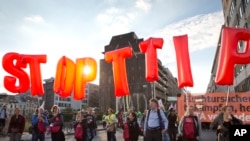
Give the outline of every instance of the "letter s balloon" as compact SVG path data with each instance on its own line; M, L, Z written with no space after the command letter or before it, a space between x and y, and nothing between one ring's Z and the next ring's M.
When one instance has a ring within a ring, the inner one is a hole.
M26 64L23 61L20 54L16 53L8 53L3 56L2 63L3 69L7 72L13 76L4 76L4 87L9 91L13 93L23 93L27 91L28 91L30 84L30 80L28 74L21 68L26 68ZM19 84L17 87L16 84L17 78L19 80ZM16 60L16 62L14 65L14 61Z

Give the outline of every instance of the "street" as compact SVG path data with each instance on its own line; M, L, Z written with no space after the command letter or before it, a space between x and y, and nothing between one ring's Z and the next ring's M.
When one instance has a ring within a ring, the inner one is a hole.
M202 140L200 141L214 141L216 140L215 133L216 132L210 131L203 131L202 134L202 138L201 136ZM97 135L97 137L96 135L93 141L107 141L107 137L106 132L105 130L98 130ZM124 140L123 139L122 135L123 137L122 130L120 129L118 129L116 134L117 140L118 141ZM31 139L31 135L27 133L25 133L22 137L22 141L30 141ZM66 137L66 141L75 141L73 133L69 134L66 134L65 139ZM7 137L0 137L0 140L3 141L9 141L9 138ZM51 140L50 136L46 136L46 137L45 141L51 141ZM139 141L143 141L143 137L140 137Z

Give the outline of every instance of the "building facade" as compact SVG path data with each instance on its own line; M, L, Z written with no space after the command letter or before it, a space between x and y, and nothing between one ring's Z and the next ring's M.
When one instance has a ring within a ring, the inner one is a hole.
M249 0L222 0L222 5L224 17L224 26L228 27L245 28L250 28L250 7ZM243 92L250 91L250 66L248 65L235 65L234 81L234 85L230 87L229 86L229 91L232 92ZM220 36L217 47L213 65L211 73L211 76L210 81L208 85L207 92L226 92L228 88L225 86L216 85L214 82L215 77L217 69L218 61L219 49L220 51L221 34ZM238 52L240 52L244 51L246 44L244 41L239 41L238 46Z
M139 47L139 43L143 41L143 39L139 39L134 32L129 33L115 36L113 36L109 44L105 46L104 53L110 51L126 47L131 47L133 51L133 56L126 59L126 66L127 78L130 92L130 96L116 98L114 92L114 79L113 74L112 63L108 63L103 59L100 60L100 78L99 82L100 104L100 110L104 111L111 107L116 110L120 110L121 109L126 110L130 108L135 110L142 111L147 108L148 100L153 97L160 99L165 103L168 95L177 95L178 91L177 83L175 78L174 78L169 70L163 66L160 60L158 60L158 68L159 80L156 82L150 83L146 81L145 76L145 54L141 53Z
M19 112L27 118L31 118L32 114L36 111L34 110L39 107L39 99L37 97L33 97L27 93L21 93L23 94L11 95L5 94L5 96L1 98L0 99L0 103L1 107L6 104L8 116L9 117L14 114L15 108L20 108L21 112Z
M54 78L44 79L45 83L44 85L45 93L43 97L43 101L45 101L45 108L46 110L50 110L53 105L58 105L63 112L66 108L70 108L74 110L79 110L82 108L86 108L90 106L93 107L98 107L99 105L99 96L98 98L99 93L99 89L98 85L90 83L87 83L85 87L85 92L86 98L83 100L74 100L74 92L72 92L71 96L64 98L60 97L58 94L55 94L53 89L54 83Z
M85 89L86 98L85 101L84 99L82 103L83 107L99 107L100 99L101 97L99 95L99 85L94 84L90 83L87 83Z

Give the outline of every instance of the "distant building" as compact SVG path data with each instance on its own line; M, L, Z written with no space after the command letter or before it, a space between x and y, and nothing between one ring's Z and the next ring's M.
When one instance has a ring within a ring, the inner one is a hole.
M113 36L109 44L105 46L105 50L104 53L110 51L118 49L129 46L133 49L133 57L126 59L126 64L127 78L130 91L130 96L127 98L121 97L123 98L116 98L114 92L114 80L113 76L112 63L108 63L103 59L100 60L100 78L99 82L100 104L100 111L106 111L110 107L117 110L120 109L126 109L131 108L135 110L143 111L147 108L148 100L153 97L160 99L165 103L167 102L167 96L175 96L179 93L179 89L178 89L176 80L168 69L164 67L160 60L158 60L158 65L159 81L152 83L148 83L145 78L145 54L141 53L139 47L139 43L143 41L143 39L139 39L134 32L129 33L115 36Z
M7 111L9 115L13 115L14 113L15 108L19 107L21 110L21 114L28 118L31 118L32 114L36 111L34 110L39 107L39 101L37 97L32 97L32 96L25 93L23 94L11 95L7 95L6 93L6 97L1 98L0 101L0 105L6 105L7 107Z
M44 80L45 84L44 82L44 94L43 98L42 98L45 103L45 104L44 108L49 111L50 111L52 107L55 103L55 99L56 99L54 92L53 85L54 87L54 78L52 77L48 79L46 79Z
M54 104L59 106L62 111L66 109L67 108L71 108L74 110L78 110L82 108L85 108L90 106L95 107L93 106L98 106L99 102L98 103L99 98L98 96L99 92L99 88L98 85L93 84L89 83L86 84L85 89L86 98L83 100L74 100L74 96L72 91L72 95L66 98L62 98L57 94L55 94L53 88L54 82L54 78L49 78L51 79L45 79L44 89L45 93L43 97L43 99L45 102L45 109L50 110L51 108ZM93 101L90 103L88 102L91 101L91 100ZM93 100L91 99L95 99Z
M87 107L99 107L99 101L101 97L99 97L99 86L95 84L89 83L87 83L85 89L86 99L82 101L82 107L86 108Z
M249 0L222 0L222 5L225 23L224 22L224 26L228 27L245 28L249 29L250 27L250 7ZM231 88L230 86L230 92L245 92L250 91L250 65L245 64L247 65L235 65L234 84ZM208 85L207 92L226 92L228 87L224 86L216 85L214 82L216 75L218 60L219 51L221 46L220 44L221 40L221 35L220 35L217 47L213 65L211 73L211 76L210 81ZM246 45L245 41L240 41L238 44L238 50L239 52L244 50Z

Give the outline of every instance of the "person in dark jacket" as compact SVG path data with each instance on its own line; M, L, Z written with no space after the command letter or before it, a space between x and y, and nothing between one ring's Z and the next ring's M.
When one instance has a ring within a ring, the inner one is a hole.
M141 135L142 137L143 133L140 128L138 123L136 114L135 112L131 112L128 116L128 119L126 123L124 123L128 125L129 135L129 139L126 140L130 141L138 141L139 135Z
M45 127L49 125L47 117L44 112L44 109L41 107L37 109L38 112L32 116L32 124L34 131L33 129L32 137L32 141L45 141L45 130L44 132L40 132L38 128L38 124L41 120L43 122L44 126Z
M55 106L52 106L51 113L52 111L53 116L50 123L51 131L51 137L52 141L65 141L65 136L63 130L62 132L63 122L63 116L60 112L60 110L58 106L57 105L53 105Z
M170 140L171 141L176 141L177 127L176 125L177 121L177 116L174 110L173 109L172 107L169 111L170 112L167 117L168 121L169 121L168 128L168 132Z
M78 114L76 116L76 122L74 126L75 131L77 126L79 123L82 125L82 139L76 139L76 141L88 141L87 130L87 121L83 113L82 112L78 112Z
M229 129L231 125L236 125L243 124L243 122L239 119L235 118L231 112L232 110L230 106L224 106L222 109L222 111L214 120L210 125L211 130L212 129L216 129L217 131L217 140L222 141L229 141Z
M93 114L93 109L94 108L90 107L88 108L88 112L86 116L85 117L87 121L87 130L88 140L91 141L93 140L95 134L95 130L97 126L96 125L96 119L94 115Z
M15 109L15 113L11 118L8 129L8 134L10 137L10 141L20 141L21 139L21 137L23 133L25 125L25 119L22 115L18 114L20 113L20 110L21 109L17 108Z

